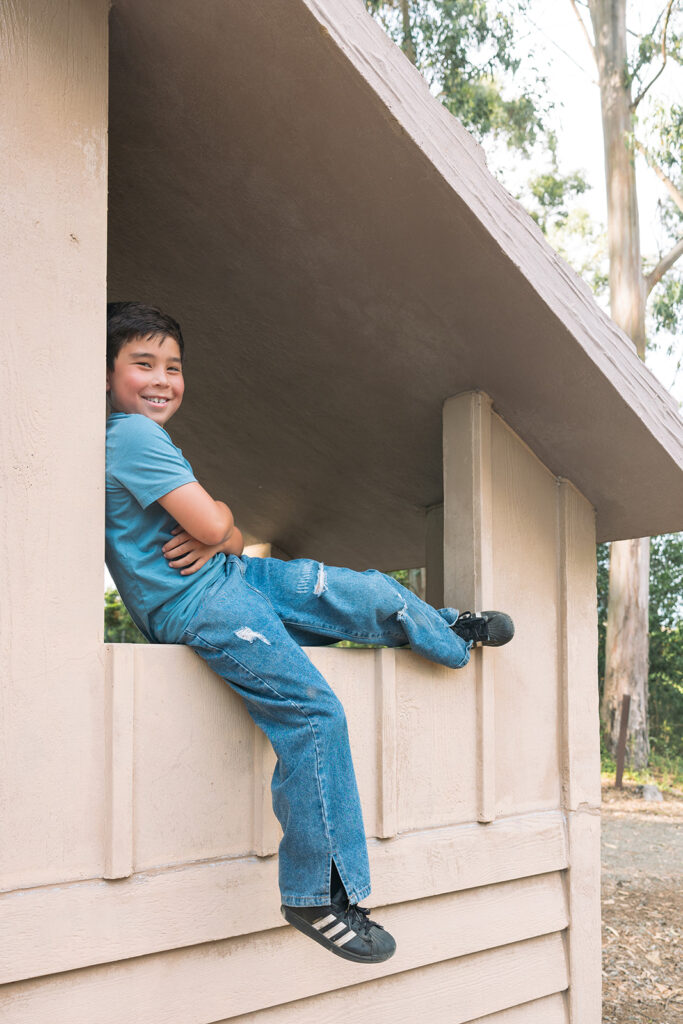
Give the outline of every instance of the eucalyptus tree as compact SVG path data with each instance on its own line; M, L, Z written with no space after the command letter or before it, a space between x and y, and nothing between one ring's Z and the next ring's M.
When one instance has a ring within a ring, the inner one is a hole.
M608 273L604 275L598 263L578 267L597 289L609 287L611 315L632 340L641 358L645 356L648 297L651 328L676 332L683 324L683 279L674 265L683 252L683 169L682 165L683 107L652 101L654 87L670 62L681 62L681 0L663 0L647 32L627 26L627 0L569 0L596 65L601 100L607 200ZM557 245L557 226L568 222L568 202L588 187L580 173L560 174L554 133L544 126L551 106L543 75L536 70L535 82L529 82L529 53L525 54L523 82L514 87L522 63L519 40L535 0L364 0L368 8L426 77L434 93L478 138L497 137L526 156L544 146L550 157L550 170L531 179L522 200ZM604 728L615 746L622 695L630 693L629 761L636 768L648 761L648 596L649 540L636 538L611 545L609 601L604 686L601 713ZM659 209L667 247L645 266L641 254L635 154L641 153L664 187ZM579 231L596 236L595 227L583 221Z
M503 3L492 0L365 0L365 5L414 64L418 67L441 102L479 139L489 136L502 139L512 148L527 155L545 132L544 121L550 107L542 73L536 68L522 79L517 73L530 59L519 44L519 29L524 27L523 18L531 0L507 0Z
M683 180L681 160L683 125L681 106L651 105L647 116L640 115L645 101L671 61L681 62L681 0L667 0L658 10L649 31L637 31L629 27L627 0L570 0L597 68L601 104L607 208L610 310L613 318L632 340L641 359L646 357L646 303L652 294L652 312L656 326L676 327L683 310L681 277L672 271L683 252ZM615 542L611 545L604 688L600 714L614 750L618 734L621 702L626 693L631 697L628 743L629 763L637 768L646 766L649 754L648 721L648 610L650 539L642 538ZM659 205L670 244L649 267L644 265L641 251L638 196L636 188L636 153L641 153L664 187L665 197Z

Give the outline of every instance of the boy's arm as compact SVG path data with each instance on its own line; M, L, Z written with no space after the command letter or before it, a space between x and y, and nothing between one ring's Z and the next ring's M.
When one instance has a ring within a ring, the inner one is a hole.
M234 527L228 539L221 544L213 545L206 545L189 534L179 525L173 531L173 537L163 545L162 552L171 567L178 570L181 575L188 575L196 572L217 553L241 555L244 547L242 535L238 527Z
M158 499L159 503L186 532L204 544L209 546L222 545L230 539L235 527L231 511L223 502L215 501L197 481L184 484L170 491Z

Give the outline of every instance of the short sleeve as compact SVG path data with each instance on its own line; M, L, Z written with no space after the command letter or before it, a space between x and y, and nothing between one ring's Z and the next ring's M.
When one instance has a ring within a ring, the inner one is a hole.
M143 509L176 488L196 479L190 467L163 427L142 414L131 414L121 419L116 425L116 441L108 455L108 474L131 493Z

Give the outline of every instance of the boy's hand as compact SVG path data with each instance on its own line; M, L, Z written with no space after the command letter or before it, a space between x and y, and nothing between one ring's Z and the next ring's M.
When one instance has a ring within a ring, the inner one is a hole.
M235 526L228 540L216 545L207 545L193 537L179 525L172 530L173 538L163 545L162 551L170 566L179 570L182 575L190 575L197 571L214 555L221 552L228 554L241 554L243 547L242 534Z
M172 532L174 537L163 545L162 551L170 566L180 571L181 575L189 575L195 573L214 555L222 550L223 544L207 545L193 537L178 525Z

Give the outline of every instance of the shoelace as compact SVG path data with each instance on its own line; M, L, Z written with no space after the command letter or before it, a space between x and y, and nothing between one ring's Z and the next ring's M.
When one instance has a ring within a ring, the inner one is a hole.
M488 632L488 623L486 619L475 615L471 612L465 612L458 616L457 622L465 626L473 642L483 641L489 639Z
M368 934L371 927L376 927L384 930L382 925L369 920L370 909L349 903L347 906L346 915L350 926L357 932L363 934Z

